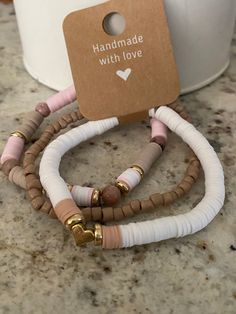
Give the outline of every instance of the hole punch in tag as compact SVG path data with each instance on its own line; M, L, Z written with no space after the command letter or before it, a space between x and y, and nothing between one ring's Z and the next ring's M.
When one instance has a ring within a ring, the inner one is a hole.
M88 120L97 120L112 117L117 117L126 122L132 117L131 121L139 120L146 115L140 114L149 110L149 109L174 102L178 98L180 91L179 81L167 22L165 14L163 0L112 0L102 4L70 13L64 20L63 27L72 73L81 112ZM111 32L108 28L110 22Z

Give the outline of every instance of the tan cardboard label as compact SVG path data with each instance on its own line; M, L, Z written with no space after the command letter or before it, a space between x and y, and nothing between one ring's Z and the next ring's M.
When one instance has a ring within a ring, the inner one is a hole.
M71 13L65 18L63 26L70 63L81 112L88 120L95 120L113 117L135 116L133 114L144 112L151 108L171 103L177 99L180 90L176 66L173 54L167 22L164 9L163 0L113 0L103 4ZM104 32L103 21L106 16L113 12L117 12L125 18L126 24L125 30L120 35L112 36ZM141 119L139 114L136 119Z

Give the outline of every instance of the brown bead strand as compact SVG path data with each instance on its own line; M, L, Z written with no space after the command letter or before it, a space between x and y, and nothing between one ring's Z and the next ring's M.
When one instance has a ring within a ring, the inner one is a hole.
M190 150L189 163L184 177L182 180L173 191L166 192L162 194L158 193L155 193L150 196L148 200L134 200L130 202L122 207L115 208L109 207L102 208L100 207L87 207L81 209L84 216L87 221L107 222L111 220L121 220L125 218L131 217L137 214L149 211L160 206L165 206L169 205L179 198L185 195L189 191L199 175L200 169L200 163L192 150ZM59 120L54 122L45 129L39 140L32 145L25 153L23 164L26 180L27 191L32 205L35 209L48 213L51 217L55 217L55 215L51 202L43 192L43 189L35 169L35 161L40 152L44 149L55 134L72 122L75 122L83 118L80 112L78 111L62 116ZM190 120L184 109L177 101L169 106L182 116L186 117L186 120Z
M105 208L96 207L88 208L83 208L81 209L85 217L86 221L92 221L96 214L96 221L102 222L106 222L110 221L111 216L113 220L117 221L135 216L137 214L144 213L152 210L161 206L168 206L178 199L187 194L198 177L200 170L200 163L196 156L190 163L188 167L185 175L181 182L171 191L163 193L155 193L150 195L149 199L145 200L134 200L120 208L105 207Z
M82 114L78 111L65 115L60 118L47 127L46 128L43 133L37 141L25 152L23 162L23 167L25 176L27 192L29 198L32 205L34 209L42 211L46 213L50 216L54 218L56 217L51 203L45 194L43 194L43 188L41 184L35 168L35 162L40 152L45 148L56 133L65 128L71 123L83 119Z

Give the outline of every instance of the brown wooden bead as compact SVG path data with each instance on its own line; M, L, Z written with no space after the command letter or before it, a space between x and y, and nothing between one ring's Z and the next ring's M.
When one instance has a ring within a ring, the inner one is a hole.
M35 188L31 188L33 189L28 190L28 195L30 198L32 200L37 197L40 196L42 196L42 194L41 190Z
M42 103L38 103L35 108L35 111L39 112L43 117L45 117L49 116L50 112L50 110L47 104L48 103L43 102Z
M73 123L74 121L75 123L78 119L78 117L76 113L76 112L72 112L71 115Z
M91 211L92 220L96 222L98 222L102 220L102 208L100 207L93 207Z
M52 139L52 135L51 134L46 132L47 133L43 132L40 138L42 140L43 138L44 141L48 141L48 142Z
M164 205L164 202L162 194L158 193L154 193L156 194L153 194L149 197L150 199L154 205L156 207Z
M134 213L136 213L136 214L140 212L141 208L141 204L139 200L133 200L129 203Z
M45 147L44 143L39 139L40 140L37 140L32 146L34 147L32 147L34 155L37 151L37 157L39 154Z
M9 159L5 161L1 167L2 170L5 175L8 176L10 172L15 166L19 165L19 161L18 161L15 159Z
M16 167L12 168L9 174L8 178L10 182L15 184L20 187L24 189L26 189L26 182L23 170L23 168L19 166L14 166Z
M115 221L119 221L125 218L124 214L121 208L114 208L114 219Z
M185 191L179 186L175 188L174 191L178 196L178 198L180 198L185 195Z
M102 199L103 204L104 204L108 206L112 206L116 204L120 201L121 197L121 193L120 191L116 186L112 185L107 185L102 191L101 197Z
M124 205L123 207L122 205L122 210L124 214L125 218L129 218L134 216L134 213L130 205Z
M55 130L52 124L51 124L45 128L44 133L48 133L52 135L50 136L53 136L55 132Z
M26 182L27 188L28 190L33 188L42 189L42 186L39 179L38 178L35 174L30 174L26 176Z
M55 121L53 124L53 126L57 134L61 129L61 126L59 122L60 121Z
M143 200L142 199L141 204L142 211L146 212L154 209L155 207L152 201L150 200Z
M188 177L189 176L191 176L192 177L194 181L196 181L199 175L200 169L196 167L193 167L187 170Z
M91 207L88 207L80 209L82 210L82 213L86 221L91 221L92 217L92 209Z
M72 123L73 122L72 118L70 114L66 114L66 115L62 117L67 123L68 124Z
M44 199L44 202L40 209L40 211L45 212L43 213L49 214L50 212L53 208L52 209L52 205L50 201L51 200L46 199L45 201Z
M173 197L171 192L167 192L162 194L164 201L164 206L166 206L170 205L173 201Z
M27 167L29 164L33 164L35 163L35 159L33 155L24 155L23 164L23 168Z
M58 121L62 129L66 128L67 124L67 122L62 118L61 117Z
M172 201L174 202L179 198L176 192L174 191L169 192L172 194Z
M25 156L30 155L32 155L33 156L31 160L33 163L34 159L35 161L37 157L41 150L42 149L40 149L33 144L30 148L30 149L25 152Z
M39 210L44 203L44 198L41 196L39 196L31 200L31 203L33 207L35 210Z
M180 187L184 190L185 194L190 191L190 190L192 186L189 182L183 181L179 184L179 188Z
M193 177L189 175L185 176L185 177L183 181L185 181L191 184L192 185L193 185L195 181Z
M48 139L42 137L41 139L40 137L39 144L42 148L43 147L40 151L42 151L49 143ZM39 155L39 154L40 153L36 154Z
M35 164L31 163L33 164L28 164L24 169L24 174L26 175L35 173L36 169L34 168L36 167Z
M102 208L103 223L104 222L108 222L114 220L113 209L112 207L104 207L106 208Z

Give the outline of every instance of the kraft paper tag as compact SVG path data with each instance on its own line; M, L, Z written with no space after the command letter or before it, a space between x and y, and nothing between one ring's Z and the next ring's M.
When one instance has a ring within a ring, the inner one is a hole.
M89 8L70 13L65 19L63 25L66 43L73 77L81 112L88 120L96 120L111 117L128 117L138 113L144 112L151 108L171 103L176 100L180 92L178 76L169 34L168 26L163 4L163 0L113 0L108 2ZM117 12L123 16L126 22L125 30L119 35L111 36L104 31L103 25L104 17L113 12ZM140 113L136 117L140 120Z

